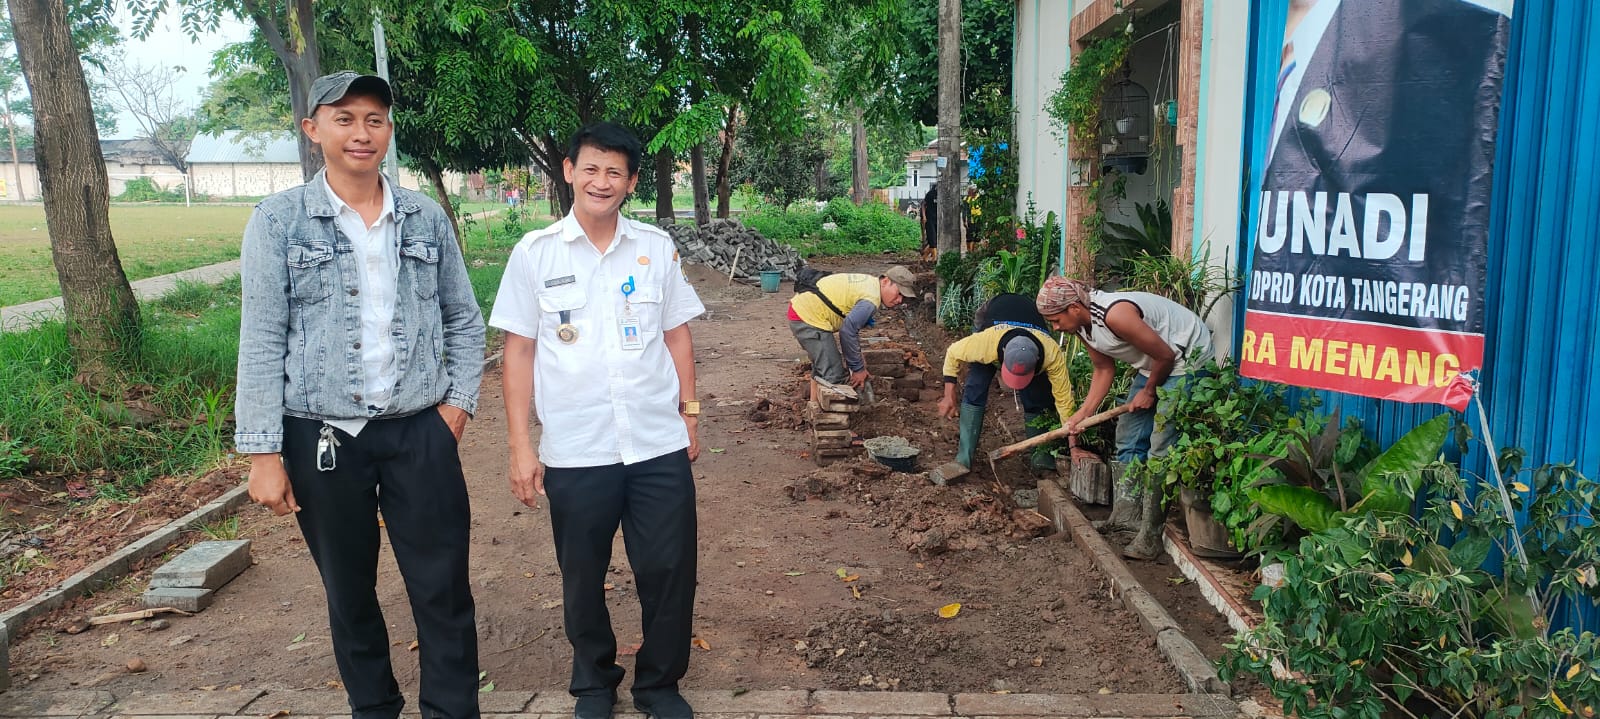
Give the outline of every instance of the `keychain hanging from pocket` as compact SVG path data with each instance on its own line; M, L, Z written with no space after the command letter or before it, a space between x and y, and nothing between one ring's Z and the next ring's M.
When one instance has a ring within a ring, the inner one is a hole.
M324 472L331 471L337 468L336 449L340 444L332 425L323 422L321 427L317 444L317 453L316 457L317 469Z

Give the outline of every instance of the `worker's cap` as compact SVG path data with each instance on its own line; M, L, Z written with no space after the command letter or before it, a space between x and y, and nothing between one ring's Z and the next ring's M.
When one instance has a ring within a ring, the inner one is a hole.
M906 267L897 265L889 268L883 275L896 285L901 295L908 300L915 300L919 298L916 291L914 274Z
M1021 390L1028 386L1031 382L1040 362L1040 349L1037 341L1025 335L1017 335L1006 341L1001 350L1001 381L1007 387L1013 390Z
M318 107L339 102L350 93L365 94L378 97L387 106L393 106L393 98L390 84L382 78L372 75L364 75L351 71L342 71L317 78L313 83L309 92L309 112L314 113Z

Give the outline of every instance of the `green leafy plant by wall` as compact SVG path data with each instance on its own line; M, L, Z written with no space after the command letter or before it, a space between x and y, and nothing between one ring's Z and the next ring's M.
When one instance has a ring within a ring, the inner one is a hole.
M1130 22L1126 32L1099 39L1090 44L1072 58L1072 63L1060 78L1060 87L1047 98L1045 111L1058 129L1081 141L1092 142L1097 140L1101 113L1101 102L1107 85L1126 60L1132 43Z
M1211 265L1203 260L1163 253L1158 255L1142 254L1123 261L1122 289L1147 292L1167 297L1202 317L1207 317L1221 299L1239 290L1242 282L1225 268ZM1203 257L1209 253L1202 251L1197 254Z
M128 180L125 184L123 193L116 197L114 201L123 202L184 202L186 198L182 189L164 189L158 186L149 177L140 177Z
M1448 463L1434 462L1427 482L1408 500L1423 500L1421 515L1375 512L1341 518L1336 526L1307 535L1285 559L1285 584L1257 590L1265 620L1230 644L1220 671L1225 679L1254 676L1283 703L1285 714L1311 719L1449 716L1498 719L1591 717L1600 705L1600 643L1592 632L1556 627L1564 606L1592 607L1600 603L1600 530L1590 513L1600 500L1600 483L1581 475L1571 464L1553 464L1522 471L1520 450L1507 450L1498 462L1514 513L1526 519L1513 528L1501 507L1500 485L1480 480L1470 496L1467 482ZM1508 536L1518 532L1526 549L1526 567L1510 551ZM1504 561L1488 561L1498 549Z
M1296 405L1288 401L1288 387L1270 382L1244 381L1235 364L1210 362L1189 377L1186 391L1160 390L1160 402L1168 408L1164 422L1177 432L1166 455L1131 464L1127 473L1139 486L1160 488L1169 498L1185 487L1210 500L1215 517L1229 530L1236 548L1246 552L1260 543L1247 530L1263 514L1248 494L1264 463L1262 457L1276 455L1287 442L1286 431L1305 422L1314 401L1308 397Z
M1172 234L1172 221L1170 208L1164 199L1152 204L1139 202L1135 207L1139 220L1138 225L1101 221L1101 248L1096 254L1096 265L1098 276L1104 281L1122 281L1128 273L1127 262L1143 255L1155 257L1170 255L1170 246Z

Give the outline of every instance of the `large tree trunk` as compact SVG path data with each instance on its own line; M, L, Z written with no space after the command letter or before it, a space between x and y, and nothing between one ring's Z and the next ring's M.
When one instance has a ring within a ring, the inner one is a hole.
M823 200L827 191L828 179L828 174L827 159L819 160L815 166L814 173L814 195L813 199L819 201Z
M863 109L858 105L853 108L852 137L852 201L859 206L866 202L870 189L870 182L866 130Z
M707 173L703 143L698 143L691 148L691 169L693 189L693 200L695 221L698 226L704 226L710 222L710 212Z
M299 155L304 179L308 181L324 166L324 160L319 150L298 128L299 120L310 116L309 91L316 77L320 75L319 47L315 31L315 17L311 0L291 0L287 3L286 22L290 32L283 32L275 18L259 0L242 0L242 7L255 23L283 66L287 77L298 142Z
M563 182L563 178L545 173L548 181L546 192L550 214L554 217L562 217L563 213L560 212L558 192L554 189Z
M947 163L940 170L937 190L938 228L937 246L939 255L963 251L961 211L960 117L961 101L961 0L939 0L938 72L938 112L939 154Z
M718 203L716 217L724 219L729 218L731 213L731 165L737 132L739 106L736 102L728 110L726 127L723 133L717 168L717 197Z
M102 386L119 360L129 358L138 351L140 334L139 309L119 259L109 226L109 188L89 91L62 0L8 0L19 58L35 108L35 151L54 263L58 275L67 322L68 338L81 382L90 387Z
M444 181L442 168L436 163L423 159L420 163L423 171L429 180L440 200L440 204L451 224L456 236L458 246L465 252L466 242L456 210Z
M673 203L675 156L670 148L664 147L655 154L656 209L655 214L658 224L672 224L676 221Z
M566 149L558 139L548 135L538 138L531 137L526 132L520 132L521 137L531 150L534 163L551 179L549 192L559 205L558 217L565 216L571 209L574 198L574 192L571 184L565 181L563 162L565 158Z

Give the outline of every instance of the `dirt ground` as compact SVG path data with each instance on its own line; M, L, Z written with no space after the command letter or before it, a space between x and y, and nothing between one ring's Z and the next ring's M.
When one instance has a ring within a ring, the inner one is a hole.
M788 293L768 294L705 272L690 272L710 312L693 326L703 406L698 478L700 543L697 645L685 686L748 689L800 688L1077 693L1180 692L1184 687L1132 615L1122 609L1089 561L1062 536L1043 536L1034 513L1015 508L1009 490L1033 485L1019 460L1010 460L998 481L984 468L960 484L934 488L922 475L893 473L865 458L818 469L811 460L802 414L804 355L787 330L783 314ZM60 631L73 613L103 613L133 606L149 575L145 572L31 624L12 647L12 670L21 687L167 691L210 687L315 688L337 683L319 580L293 522L252 506L242 514L241 536L253 539L256 565L223 589L211 609L156 630L149 622L102 626L74 636ZM474 513L473 572L485 679L505 689L555 689L567 683L570 652L561 628L560 591L545 509L531 510L517 503L507 488L504 413L497 371L485 376L479 415L470 425L461 447ZM954 455L955 423L935 417L935 402L880 397L854 428L865 437L897 433L922 449L919 469L928 470ZM398 572L386 548L379 576L400 683L414 690L418 675L410 647L415 636ZM872 332L891 344L920 349L937 364L946 339L925 319L884 311ZM610 606L621 646L640 641L638 610L630 572L618 541ZM1009 394L993 397L984 451L1021 435L1021 421ZM1208 612L1193 589L1171 601L1194 607L1182 617L1204 626ZM963 607L953 619L937 616L939 607L959 602ZM124 668L136 657L149 668L138 674Z

